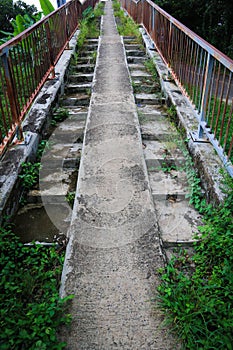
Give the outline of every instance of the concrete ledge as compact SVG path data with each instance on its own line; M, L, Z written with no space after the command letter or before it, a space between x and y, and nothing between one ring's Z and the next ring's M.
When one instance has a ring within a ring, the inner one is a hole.
M169 106L173 105L176 109L178 119L177 121L179 130L181 130L184 135L188 140L188 148L199 174L207 201L212 201L217 205L223 200L224 196L220 188L221 186L222 176L219 171L224 168L224 167L220 159L216 153L211 143L206 143L194 142L191 137L190 133L198 130L198 123L195 110L186 96L182 92L175 82L171 77L168 67L164 62L158 52L152 49L152 41L143 28L141 29L142 37L149 57L153 59L158 72L163 93L164 93L167 105Z
M42 135L46 133L51 119L51 109L58 99L58 96L64 92L64 82L68 66L75 49L79 31L77 31L70 41L69 45L70 49L69 50L65 50L55 68L56 77L52 80L47 80L33 103L27 116L22 124L24 135L26 135L26 142L19 144L11 145L0 162L0 224L4 217L13 215L17 211L20 198L22 194L22 190L18 176L21 171L22 163L28 161L32 161L35 159L38 145Z

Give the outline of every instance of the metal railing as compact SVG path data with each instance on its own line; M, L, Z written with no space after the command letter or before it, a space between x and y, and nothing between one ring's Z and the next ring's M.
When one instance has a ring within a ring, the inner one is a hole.
M137 23L143 26L153 41L156 48L162 57L178 84L194 106L199 123L199 128L194 139L199 140L203 138L203 134L213 145L232 177L233 175L233 169L230 163L233 159L233 81L232 77L233 69L233 61L167 13L159 7L149 0L120 0L122 6L134 20Z
M4 150L6 146L10 141L18 130L18 137L22 138L20 125L24 117L28 111L32 103L42 86L49 76L54 77L54 68L61 55L67 46L70 39L77 29L79 20L83 11L89 6L94 7L98 0L87 0L82 4L77 0L72 0L42 19L31 27L1 46L0 47L0 155Z

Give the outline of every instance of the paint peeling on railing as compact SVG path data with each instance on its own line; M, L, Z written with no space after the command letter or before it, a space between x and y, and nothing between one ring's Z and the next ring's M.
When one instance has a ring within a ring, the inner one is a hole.
M135 21L143 26L153 41L156 48L163 58L182 90L188 97L195 108L197 116L199 120L199 128L196 133L196 140L202 139L203 135L211 142L233 177L233 170L232 165L227 165L233 158L233 81L232 77L233 69L233 61L214 47L200 37L159 7L150 0L121 0L122 6Z
M0 154L2 154L8 143L11 142L17 131L18 138L22 140L22 136L20 124L28 111L32 103L42 86L49 76L54 77L54 68L62 53L66 48L71 37L77 29L79 20L83 11L89 6L94 6L98 0L86 0L83 4L76 0L72 0L42 19L31 27L1 46L0 47Z

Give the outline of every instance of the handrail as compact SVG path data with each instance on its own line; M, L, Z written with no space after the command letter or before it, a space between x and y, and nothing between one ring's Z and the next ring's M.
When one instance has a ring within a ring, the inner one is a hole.
M228 57L207 42L150 0L120 0L122 6L134 20L137 23L143 26L154 43L157 50L162 57L176 81L194 106L199 123L199 127L194 138L198 141L202 139L204 134L207 139L211 142L232 177L233 175L233 168L231 163L233 158L233 60Z
M94 7L98 0L86 0L83 4L77 0L72 0L67 3L43 18L32 26L7 42L0 46L0 154L3 153L8 143L12 140L13 136L21 130L21 123L31 105L44 83L51 74L54 78L54 68L61 55L67 46L70 39L78 27L79 20L83 11L89 6ZM22 138L21 131L17 137Z

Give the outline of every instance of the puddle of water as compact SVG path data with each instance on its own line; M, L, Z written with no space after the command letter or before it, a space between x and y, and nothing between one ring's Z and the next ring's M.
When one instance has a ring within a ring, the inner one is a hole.
M62 232L52 223L43 205L28 205L18 212L13 221L13 230L16 235L20 237L21 241L24 243L28 243L34 240L41 242L53 242L54 236ZM66 220L68 212L64 206L60 205L54 205L54 213L59 219L64 221L64 228L62 233L66 234L69 224Z

